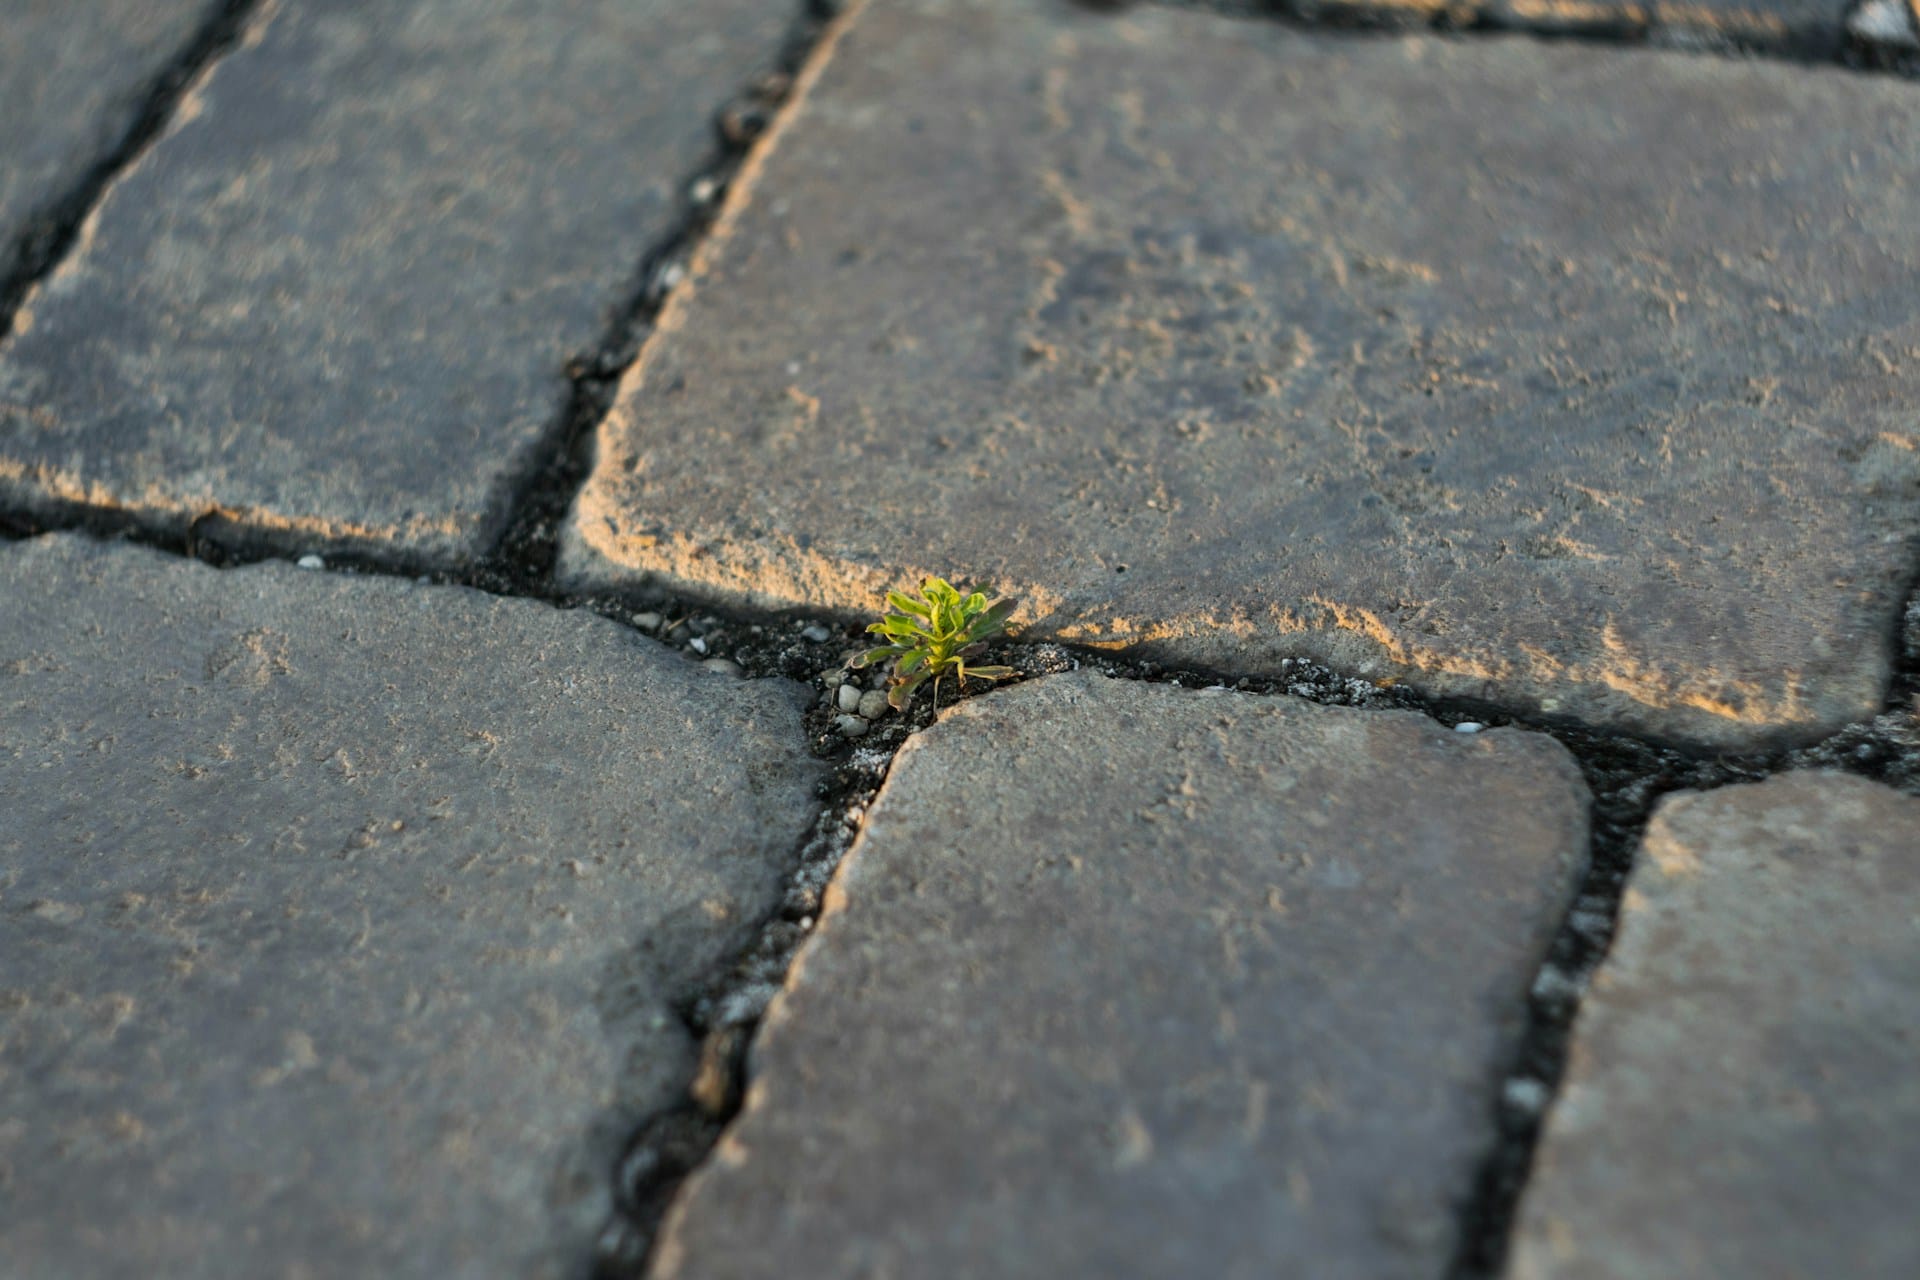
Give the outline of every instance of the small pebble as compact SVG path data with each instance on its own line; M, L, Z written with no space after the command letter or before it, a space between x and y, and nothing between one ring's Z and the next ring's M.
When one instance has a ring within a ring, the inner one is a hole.
M822 678L824 686L830 690L836 689L848 680L845 672L840 670L832 670L824 674Z
M885 693L878 690L873 690L864 693L858 698L857 713L867 720L877 720L887 714L891 708Z
M689 643L689 647L695 652L703 655L708 652L708 646L706 641L703 637L695 636Z
M632 618L632 625L644 631L655 632L659 629L663 620L659 613L649 611L635 614Z
M811 643L823 643L831 639L832 633L828 628L814 623L802 630L802 638Z
M321 556L314 554L308 554L300 557L296 563L298 568L310 570L321 570L325 568L325 562Z
M733 661L722 658L709 658L701 663L704 669L718 673L737 676L743 674L743 668Z
M1543 1110L1549 1100L1549 1092L1544 1082L1524 1077L1518 1077L1508 1081L1503 1088L1504 1099L1509 1107L1525 1113L1537 1113Z
M840 686L837 693L837 705L842 712L853 713L857 711L861 704L863 696L862 691L855 685L849 682Z
M1481 731L1487 726L1478 722L1465 721L1455 725L1454 731L1460 733L1476 733Z
M836 730L843 736L849 738L857 738L865 735L869 728L868 722L857 715L844 714L837 717L834 722Z

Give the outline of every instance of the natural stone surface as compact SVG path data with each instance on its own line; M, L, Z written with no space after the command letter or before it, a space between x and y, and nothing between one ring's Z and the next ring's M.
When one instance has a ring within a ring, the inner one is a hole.
M1524 1018L1525 994L1585 857L1585 793L1573 762L1551 739L1509 731L1460 736L1410 713L1368 713L1227 693L1194 693L1078 675L1049 678L967 702L904 748L830 892L821 923L755 1045L744 1114L668 1217L655 1277L836 1276L1051 1277L1430 1277L1443 1274L1475 1169L1494 1135L1495 1096Z
M1896 81L1790 66L1502 40L1314 38L1274 25L1142 9L1121 18L1013 0L873 0L735 200L606 422L563 563L582 584L659 576L709 596L871 610L881 590L926 571L977 574L1026 599L1034 631L1249 672L1292 656L1636 731L1721 745L1810 736L1873 712L1888 674L1887 641L1919 520L1920 262L1911 251L1912 174L1920 170L1920 98Z
M490 545L541 438L553 429L567 398L566 361L593 348L648 249L666 236L679 213L679 186L712 150L712 112L773 58L796 9L788 0L343 0L270 6L245 47L222 60L157 147L115 185L76 254L28 301L16 340L0 351L0 498L38 511L70 502L130 510L150 525L178 532L203 515L293 550L327 542L444 563L467 560Z
M669 1003L733 953L777 900L783 868L811 816L813 779L793 687L717 676L597 617L450 589L265 566L223 572L134 549L46 539L0 547L0 1260L8 1280L84 1277L577 1277L608 1207L611 1163L637 1116L678 1098L697 1056Z
M118 143L137 115L143 90L188 42L200 23L218 8L218 0L86 0L83 18L76 20L74 0L8 0L0 9L0 276L11 265L4 256L35 214L45 210Z
M1913 1209L1920 1179L1920 955L1920 800L1844 774L1793 774L1763 783L1668 799L1656 813L1628 889L1617 940L1579 1015L1566 1084L1551 1116L1523 1205L1511 1274L1517 1280L1565 1280L1828 1276L1904 1278L1920 1274L1920 1218Z
M1848 15L1847 32L1861 43L1896 57L1908 56L1920 50L1920 0L1864 0Z

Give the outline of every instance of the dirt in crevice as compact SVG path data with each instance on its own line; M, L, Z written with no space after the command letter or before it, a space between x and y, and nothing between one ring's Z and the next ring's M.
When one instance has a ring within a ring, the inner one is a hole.
M1844 14L1838 7L1827 22L1792 24L1756 4L1719 6L1700 0L1683 4L1589 3L1584 0L1530 0L1498 7L1467 0L1140 0L1139 6L1201 11L1229 17L1279 22L1299 31L1388 36L1424 32L1464 37L1508 36L1626 48L1651 48L1739 58L1760 58L1803 66L1835 66L1855 71L1911 77L1920 74L1920 49L1870 39L1851 29L1851 5ZM1112 14L1136 6L1129 0L1075 0L1083 8Z
M213 11L177 55L135 97L142 104L118 142L63 193L29 217L24 227L0 253L0 344L11 335L19 309L32 289L58 266L78 239L86 219L97 208L111 184L139 158L168 125L195 82L240 41L262 0L228 0Z
M569 397L543 451L544 459L521 483L507 528L475 573L480 585L504 594L550 591L562 524L592 465L596 431L612 407L621 380L637 358L668 295L685 279L694 251L713 226L733 178L792 93L800 73L822 41L839 8L832 0L804 0L773 64L714 114L714 150L682 188L682 205L675 227L647 254L598 345L568 361Z

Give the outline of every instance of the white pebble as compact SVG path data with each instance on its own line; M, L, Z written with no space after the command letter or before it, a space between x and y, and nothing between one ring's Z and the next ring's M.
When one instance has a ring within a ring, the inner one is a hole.
M850 682L841 685L836 693L837 705L842 712L853 713L860 707L863 696L862 691L854 684Z
M710 658L701 663L704 669L718 673L737 676L743 674L743 669L737 664L727 659L721 658Z
M1465 721L1454 726L1454 732L1471 734L1482 731L1486 726L1480 722Z
M807 626L801 633L802 638L812 643L823 643L831 639L832 633L828 628L817 624Z
M689 647L696 653L704 655L708 652L708 648L707 643L704 638L696 636L690 640Z
M314 554L308 554L300 557L297 561L297 567L309 570L321 570L325 568L325 562L321 556Z
M836 730L843 736L849 738L857 738L865 735L869 728L868 722L857 715L844 714L837 717L834 722Z
M1506 1082L1503 1091L1504 1098L1508 1106L1516 1110L1528 1113L1538 1113L1544 1109L1549 1099L1547 1086L1541 1081L1525 1077L1517 1077Z
M887 714L891 708L885 693L874 689L863 694L858 698L857 713L864 718L870 720L877 720Z
M662 619L660 613L648 611L637 613L632 617L632 625L644 631L655 632L661 627Z

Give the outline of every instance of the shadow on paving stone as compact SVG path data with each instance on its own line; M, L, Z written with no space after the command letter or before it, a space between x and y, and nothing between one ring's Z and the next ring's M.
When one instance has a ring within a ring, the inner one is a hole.
M279 563L223 572L134 548L53 537L0 547L0 1273L13 1280L89 1277L572 1277L582 1274L609 1207L614 1157L639 1119L681 1099L697 1054L674 1004L743 946L779 899L792 849L811 824L819 766L803 751L799 687L715 674L594 615L394 580L307 573Z
M1047 677L965 702L906 745L830 889L822 917L753 1047L744 1112L667 1216L651 1275L667 1278L938 1276L961 1280L1024 1277L1438 1277L1457 1248L1462 1202L1495 1136L1495 1099L1526 1022L1527 992L1586 862L1588 797L1573 759L1549 737L1506 730L1460 735L1412 713L1366 712L1222 692L1195 693L1081 674Z
M1618 935L1581 1010L1562 1093L1552 1109L1521 1215L1510 1275L1517 1280L1713 1280L1722 1277L1851 1277L1898 1280L1920 1275L1920 1216L1913 1211L1920 1172L1920 916L1920 801L1865 780L1836 774L1794 773L1764 783L1668 798L1656 812L1625 895Z
M744 182L624 386L572 519L561 567L572 584L597 587L657 579L718 600L868 610L885 587L959 566L1028 601L1028 631L1239 675L1273 671L1286 656L1608 728L1727 749L1812 740L1877 708L1920 519L1920 364L1907 180L1920 156L1920 100L1898 81L1797 67L1512 40L1338 39L1206 15L1142 9L1117 17L1011 0L873 0Z
M439 567L468 566L501 535L510 502L550 442L569 397L568 360L594 348L647 252L683 218L681 184L715 149L711 112L778 54L797 11L791 0L355 0L267 7L240 46L191 91L162 139L113 184L73 254L29 296L0 358L0 498L39 514L79 506L134 515L147 529L179 536L201 519L283 550L345 549Z

